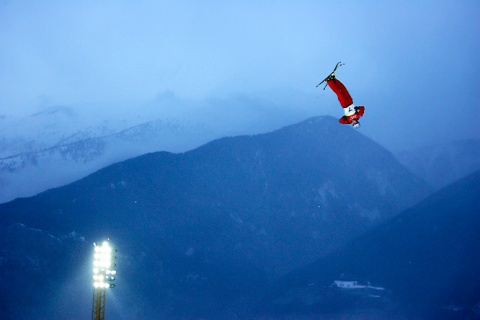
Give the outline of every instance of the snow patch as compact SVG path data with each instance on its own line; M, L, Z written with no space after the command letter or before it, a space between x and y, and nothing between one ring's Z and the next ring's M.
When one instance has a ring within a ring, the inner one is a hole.
M243 219L242 219L239 217L238 217L232 213L230 215L231 220L232 219L238 224L242 225L244 223Z
M388 191L392 190L392 188L391 184L386 177L388 177L388 175L382 172L378 171L371 170L367 173L368 177L368 180L372 181L376 185L377 189L382 196L386 196L388 192Z
M194 255L195 251L196 250L192 247L190 247L185 253L186 256L188 257L192 257Z
M331 181L326 181L323 185L318 188L317 193L317 197L315 198L316 202L322 205L328 205L328 200L327 202L328 197L339 198L334 185Z

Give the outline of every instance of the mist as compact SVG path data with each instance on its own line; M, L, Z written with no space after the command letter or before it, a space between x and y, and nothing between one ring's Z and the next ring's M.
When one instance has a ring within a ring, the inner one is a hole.
M172 3L151 1L75 1L71 2L49 1L38 3L27 1L5 1L0 4L0 69L0 136L16 135L8 129L7 123L15 123L56 106L66 106L78 115L80 129L104 121L133 123L152 119L179 118L205 123L221 135L265 131L316 115L342 116L341 111L333 93L314 86L340 61L347 63L336 74L346 84L356 104L366 106L362 132L391 150L406 149L435 141L480 137L475 125L480 119L478 82L479 16L480 6L477 1L423 1L419 3L391 2L383 4L373 1L361 2L319 3L314 1L284 2L223 1L208 5L190 1Z

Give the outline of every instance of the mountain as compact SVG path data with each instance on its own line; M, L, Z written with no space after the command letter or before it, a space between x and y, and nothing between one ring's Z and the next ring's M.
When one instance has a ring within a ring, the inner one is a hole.
M84 278L88 279L91 243L108 236L118 248L118 283L112 293L117 299L111 310L128 318L210 318L242 316L274 279L300 266L311 262L341 247L373 226L388 219L424 198L432 191L430 186L412 174L395 159L391 153L353 129L342 126L333 117L317 117L270 133L218 139L189 152L175 154L166 152L151 153L109 166L70 185L50 190L30 198L20 199L0 205L1 227L10 235L2 240L2 246L20 252L15 255L3 254L1 267L12 265L23 266L12 276L4 279L2 286L13 286L18 280L29 281L34 273L39 288L48 288L39 293L33 288L28 288L28 294L12 291L11 297L31 297L26 303L38 301L47 316L51 310L41 303L52 284L68 279L77 284ZM62 241L39 242L34 257L25 244L36 239L16 234L15 230L29 235L38 232L46 239L62 239L71 235L75 252L66 251ZM53 297L48 301L60 301L55 308L70 313L88 309L89 298L81 310L78 302ZM85 297L91 289L88 280L67 292L72 296ZM76 267L64 269L53 263L49 252L63 252L60 265L71 265ZM15 314L12 306L6 314Z
M465 139L463 140L457 140L441 144L434 144L411 150L402 151L396 154L397 159L414 173L432 185L437 190L480 169L480 139Z
M228 99L212 99L204 103L183 101L170 92L161 93L154 101L142 103L134 107L129 104L112 106L104 105L49 105L45 100L40 111L27 116L0 115L0 204L22 197L29 197L49 189L69 184L111 164L147 153L160 151L181 152L195 148L207 142L220 137L244 134L254 134L268 132L304 118L298 108L287 107L279 110L278 105L267 105L242 96L233 97Z
M161 150L175 152L185 151L213 139L216 135L201 124L189 123L174 119L149 121L135 124L122 122L117 124L103 122L93 126L83 126L80 120L75 117L74 111L66 107L58 107L43 113L34 115L28 120L16 121L3 126L4 132L22 132L8 137L0 137L0 204L21 197L32 196L48 189L68 184L84 177L110 164L143 154ZM16 130L10 127L19 126Z
M478 196L480 192L480 170L446 187L385 223L381 224L355 240L345 248L291 273L279 281L266 300L269 312L285 314L322 314L326 316L347 318L359 315L369 319L480 319L480 252L477 247L480 242L480 216L478 208Z

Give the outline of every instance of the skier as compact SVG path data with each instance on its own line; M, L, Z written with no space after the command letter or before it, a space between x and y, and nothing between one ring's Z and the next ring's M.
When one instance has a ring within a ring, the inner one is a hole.
M359 120L363 115L365 110L364 106L355 106L351 97L345 86L336 78L333 71L326 79L327 84L334 92L336 94L341 105L344 110L345 115L340 118L339 122L343 124L352 124L354 128L359 128L360 124Z

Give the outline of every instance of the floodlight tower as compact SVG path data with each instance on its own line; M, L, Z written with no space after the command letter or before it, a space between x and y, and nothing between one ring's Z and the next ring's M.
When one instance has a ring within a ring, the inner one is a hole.
M115 279L116 270L113 269L117 265L113 262L116 258L113 254L117 251L109 246L109 237L104 242L100 244L94 243L93 277L93 290L92 313L92 320L103 320L105 316L106 294L106 289L115 287L116 286L112 283Z

